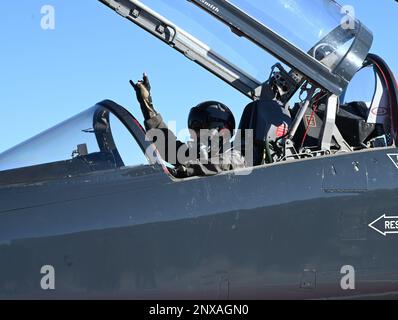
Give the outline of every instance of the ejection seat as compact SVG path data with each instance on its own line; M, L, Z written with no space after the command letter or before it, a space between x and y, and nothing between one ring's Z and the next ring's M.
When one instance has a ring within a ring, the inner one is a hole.
M322 141L326 141L326 139L330 139L330 151L340 151L343 143L351 149L357 150L366 147L366 143L377 137L382 135L382 126L367 122L368 116L368 108L364 102L353 102L342 105L338 104L336 112L333 116L331 125L335 126L333 133L325 136L325 122L327 115L327 98L323 101L312 105L307 111L299 127L296 136L292 139L297 150L302 150L302 148L316 149L317 148L322 150ZM297 106L291 110L293 116L299 111Z
M292 121L288 108L283 106L274 100L266 99L255 101L247 105L243 112L239 127L242 137L242 152L245 157L248 158L248 152L253 152L253 166L257 166L264 163L266 146L268 142L276 140L286 135L291 125ZM253 146L247 146L244 137L244 130L253 130Z
M358 124L353 125L361 141L361 133L365 132L365 136L369 131L369 136L362 144L366 147L385 147L394 145L397 139L398 121L398 86L391 70L383 59L378 56L373 54L369 54L362 69L358 73L366 68L370 68L374 75L370 81L374 81L374 89L369 92L373 97L368 101L352 101L347 100L344 106L344 111L355 115L359 115L359 129L356 129ZM340 126L343 135L350 136L350 122L341 120L336 123L339 128ZM352 142L357 144L357 141Z
M374 81L374 89L367 88L368 92L364 93L362 88L364 79L359 74L359 90L360 94L356 96L354 100L350 92L350 85L347 90L340 98L335 118L335 124L342 139L349 145L352 150L358 150L366 148L370 148L391 146L394 142L396 134L395 131L397 127L397 117L396 113L397 99L395 81L390 70L383 60L374 55L369 55L364 64L363 69L370 67L374 77L367 79L373 85ZM314 103L308 110L299 128L296 136L294 142L298 149L302 147L309 148L319 146L322 135L326 110L326 101L319 101L319 103ZM367 95L372 95L370 101L360 101L355 99L362 99ZM340 144L334 140L331 144L338 149ZM293 117L297 111L297 107L292 110ZM358 73L362 72L362 68ZM364 74L368 77L368 73Z

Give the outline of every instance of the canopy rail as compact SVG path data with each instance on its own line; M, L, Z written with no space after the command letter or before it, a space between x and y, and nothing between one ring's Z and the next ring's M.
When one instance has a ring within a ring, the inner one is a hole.
M337 95L341 95L354 75L362 66L371 47L373 40L373 35L360 21L356 20L354 30L345 29L340 25L330 33L330 37L333 38L339 35L343 35L342 39L348 39L355 38L350 48L347 52L332 68L311 56L311 52L305 52L300 49L256 19L247 14L238 7L226 0L187 0L225 24L237 35L245 37L256 45L270 53L310 80L332 93ZM326 41L329 37L325 37L319 44Z
M210 47L148 7L137 0L99 0L122 16L164 42L191 60L195 62L221 79L251 99L256 101L261 95L262 83L221 56L210 48Z

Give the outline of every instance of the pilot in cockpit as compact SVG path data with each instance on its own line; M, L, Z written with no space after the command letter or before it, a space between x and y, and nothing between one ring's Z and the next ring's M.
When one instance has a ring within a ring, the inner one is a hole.
M178 178L183 178L197 176L205 176L214 175L223 172L243 168L245 167L245 161L241 153L233 148L231 144L232 135L235 129L235 119L233 114L228 107L219 102L213 101L206 101L191 109L188 120L188 125L192 140L186 144L178 140L172 131L168 129L161 116L155 109L152 102L151 93L151 86L147 75L143 74L143 79L135 83L131 80L130 82L134 89L145 120L145 126L147 130L147 138L154 142L162 158L169 163L175 166L171 171L174 176ZM163 136L160 140L159 136L160 132Z

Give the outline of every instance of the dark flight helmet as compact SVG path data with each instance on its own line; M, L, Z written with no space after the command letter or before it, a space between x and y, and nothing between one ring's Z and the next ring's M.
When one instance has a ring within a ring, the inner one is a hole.
M191 109L188 119L188 128L192 130L209 129L215 129L220 130L225 128L231 131L231 135L235 129L236 124L234 116L230 109L225 105L219 102L213 101L207 101L202 103Z

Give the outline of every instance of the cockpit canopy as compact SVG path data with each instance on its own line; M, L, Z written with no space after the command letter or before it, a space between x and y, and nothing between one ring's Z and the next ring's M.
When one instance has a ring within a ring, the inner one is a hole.
M373 42L373 35L355 16L354 10L350 7L343 7L332 0L269 0L265 1L249 0L193 0L181 1L137 0L99 0L118 12L220 77L243 93L255 99L258 95L259 86L267 80L269 64L264 50L271 54L307 79L334 94L340 95L358 70L362 67ZM227 28L218 22L226 24Z
M126 166L143 164L154 163L153 153L150 154L151 146L145 140L145 133L136 119L120 106L110 101L104 101L50 129L22 143L11 149L0 154L0 172L23 168L36 172L40 171L40 176L54 176L58 177L63 174L70 176L94 171L114 169ZM26 177L30 174L25 172Z

